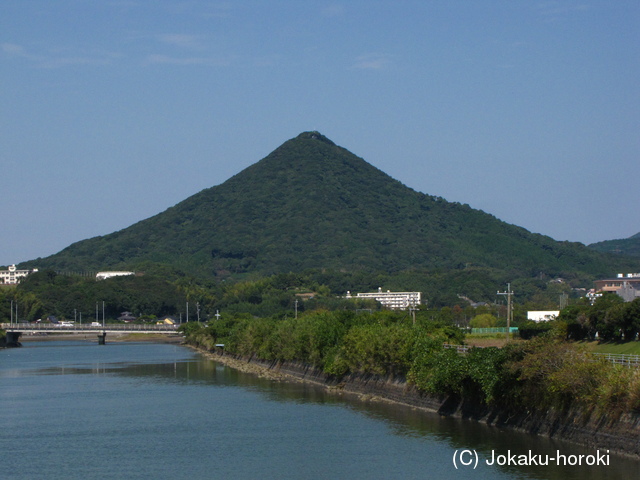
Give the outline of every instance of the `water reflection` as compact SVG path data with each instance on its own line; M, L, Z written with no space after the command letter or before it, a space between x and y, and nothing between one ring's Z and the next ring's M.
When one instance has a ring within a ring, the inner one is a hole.
M240 387L256 393L267 401L283 403L329 405L347 408L356 413L386 424L393 435L417 439L430 438L446 444L451 455L458 449L472 449L478 452L481 462L491 461L493 455L505 455L509 452L516 455L532 453L536 455L555 457L558 451L565 455L594 455L597 449L580 446L567 442L482 424L475 421L445 417L418 409L342 393L312 384L273 380L238 371L206 358L190 361L175 362L171 364L138 364L120 368L105 369L105 373L112 373L123 376L166 381L195 385L222 387ZM521 476L544 479L585 479L624 478L628 472L637 468L640 462L609 453L609 465L605 467L558 465L521 467L508 465L498 468L511 476Z
M538 455L554 455L558 449L565 455L593 454L595 450L548 439L487 426L471 421L444 417L408 407L367 400L310 384L271 380L233 370L180 346L144 344L114 344L103 346L73 342L48 343L12 352L0 351L0 377L5 385L0 394L5 410L2 422L20 430L25 442L60 441L77 451L87 442L120 458L121 474L144 464L147 479L154 471L159 478L209 478L211 470L219 473L219 478L245 478L259 473L259 478L476 478L586 479L625 478L634 476L640 462L612 455L609 467L489 467L482 461L496 454L533 452ZM482 459L477 471L456 471L451 463L454 451L466 448L476 450ZM178 466L164 462L151 468L152 452L161 450L171 443L171 458L183 459ZM59 478L96 478L98 466L87 465L78 475ZM43 456L39 469L56 460L55 456ZM13 447L8 435L0 437L4 444ZM99 473L108 479L109 470ZM82 450L78 455L93 455ZM8 415L9 409L20 415Z

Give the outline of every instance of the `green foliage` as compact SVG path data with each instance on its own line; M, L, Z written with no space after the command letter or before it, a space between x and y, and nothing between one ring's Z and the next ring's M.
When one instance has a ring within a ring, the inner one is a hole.
M198 322L187 322L182 324L178 327L178 331L182 333L186 336L196 335L202 332L204 328L202 324Z
M589 320L589 312L591 308L589 304L583 304L579 305L571 305L562 310L557 320L558 322L562 322L566 325L567 333L567 340L574 340L593 339L597 331Z
M481 404L501 404L508 406L508 398L506 385L512 380L511 375L505 366L510 358L509 349L499 349L494 347L470 349L468 354L460 354L454 349L444 349L437 339L429 339L418 352L414 360L413 366L408 378L420 389L433 394L442 395L458 395Z
M472 318L469 324L472 328L487 328L496 327L498 319L495 316L488 313L484 313L476 316Z
M255 354L261 357L269 359L268 350L268 339L276 324L277 319L269 318L256 318L243 322L242 328L235 329L229 343L229 349L245 356L251 356Z
M568 307L562 310L558 320L566 324L567 332L566 338L574 340L594 339L597 332L599 340L608 341L634 340L640 332L640 297L626 304L622 298L613 293L607 293L595 301L593 306L585 305L577 305Z
M612 253L618 255L623 255L640 257L640 233L626 239L611 240L595 243L588 246L597 251L605 253Z
M119 277L98 281L94 278L74 275L59 275L52 271L40 271L25 278L16 288L16 298L20 305L20 309L30 321L50 315L54 315L60 318L73 318L81 313L85 320L94 319L97 303L99 319L102 314L102 302L105 302L105 314L107 318L115 319L124 311L130 311L137 315L154 316L175 315L184 311L187 299L180 286L162 277L151 275Z
M540 322L528 321L521 324L518 328L518 332L519 336L523 339L528 340L536 336L544 334L552 330L554 322ZM563 322L557 320L554 324L558 325ZM566 333L566 326L567 325L563 324L563 329L564 327ZM565 337L567 336L565 332Z
M387 325L379 323L365 325L357 325L351 328L345 336L342 346L342 356L351 371L366 373L383 374L391 373L404 375L409 370L415 334L411 326L395 323Z
M438 347L420 351L415 360L409 379L420 389L433 394L449 395L462 393L462 383L467 373L468 368L467 359L452 349L445 349Z
M292 317L276 317L258 318L245 315L224 315L220 320L212 321L205 331L212 339L211 343L224 343L227 351L247 356L255 355L268 360L299 361L312 364L330 374L341 375L350 372L397 375L406 375L412 367L416 351L435 339L435 344L441 345L445 341L459 341L462 337L460 330L452 326L434 322L427 324L419 321L415 326L404 313L385 311L358 314L352 311L317 311L302 313L297 319ZM203 332L194 325L194 332L184 330L190 340L201 345L206 343L199 336Z
M511 363L510 368L518 379L518 402L522 407L534 405L540 409L551 408L564 409L575 406L596 410L600 414L617 414L639 408L637 393L640 393L638 373L635 369L623 369L602 359L594 357L575 344L567 343L552 337L539 337L520 347L520 358Z
M481 392L480 398L484 403L489 404L501 403L505 406L508 406L508 396L504 394L507 390L506 387L511 380L509 373L505 368L505 364L509 358L509 350L492 347L486 348L472 348L466 358L468 369L468 375L470 382L467 382L467 389L473 389L476 385Z

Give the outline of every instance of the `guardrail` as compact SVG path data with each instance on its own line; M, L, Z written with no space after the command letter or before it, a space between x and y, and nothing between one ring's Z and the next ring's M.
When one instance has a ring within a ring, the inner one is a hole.
M626 354L595 353L593 355L607 360L612 363L628 367L629 368L640 368L640 355Z

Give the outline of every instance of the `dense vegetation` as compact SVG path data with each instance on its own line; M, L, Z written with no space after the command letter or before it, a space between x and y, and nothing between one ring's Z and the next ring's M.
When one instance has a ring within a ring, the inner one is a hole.
M624 302L621 297L613 293L608 293L599 298L591 305L586 303L573 305L561 311L560 320L567 324L567 338L574 340L593 340L597 338L604 341L626 341L635 340L640 333L640 297L631 302Z
M218 186L203 190L164 212L115 233L78 242L53 256L27 262L21 265L59 271L92 271L118 269L141 271L148 262L163 264L205 279L256 279L280 273L316 270L369 275L406 275L419 285L400 288L427 291L437 282L475 283L475 292L457 291L472 298L475 293L483 297L508 281L562 277L570 283L584 283L612 272L640 270L640 263L634 259L600 254L580 244L557 241L505 223L479 210L412 190L316 132L306 132L286 142L265 158Z
M590 244L589 247L597 251L605 253L610 253L629 256L640 257L640 233L639 233L626 239L611 240Z
M403 377L420 390L433 395L449 396L481 406L497 407L506 412L543 411L551 407L560 411L573 407L589 412L616 414L640 409L640 376L635 369L625 369L596 358L574 344L565 341L566 328L561 321L546 334L525 342L511 343L504 348L472 348L466 353L459 353L454 349L444 347L445 343L461 343L463 338L461 330L444 321L432 321L419 316L415 324L406 313L379 312L369 313L315 311L303 314L299 318L285 317L254 318L244 315L230 315L204 326L194 323L182 327L191 343L207 349L214 349L216 344L223 343L225 351L248 357L253 356L263 359L306 363L339 378L351 373Z
M96 281L94 277L85 277L73 275L59 275L52 271L43 271L32 274L16 287L9 289L0 289L0 319L7 322L10 318L9 305L12 300L18 305L18 316L21 321L32 321L52 315L61 319L72 320L94 321L96 313L96 305L98 305L98 318L102 318L104 301L104 312L107 319L115 320L123 311L130 311L149 319L166 315L179 315L184 309L188 291L178 276L172 281L168 281L157 275L122 277L118 277L103 281Z
M290 314L297 308L300 313L320 309L337 310L380 309L376 302L343 298L347 291L356 292L374 291L378 289L422 291L424 304L421 309L428 318L440 318L465 326L475 315L488 314L496 317L497 326L504 326L505 310L504 299L497 298L496 291L504 288L498 276L486 270L471 268L457 274L445 272L430 276L417 270L387 274L373 274L312 270L301 273L281 273L253 280L223 282L186 276L176 269L146 263L144 274L98 281L93 276L63 275L50 270L43 270L28 276L19 286L0 289L0 320L8 321L11 300L18 303L20 320L32 321L51 315L66 319L94 317L97 301L101 318L103 301L107 320L117 318L121 312L127 311L150 320L165 315L186 318L186 306L189 301L191 320L197 313L202 320L212 319L217 311L230 314L243 313L261 317ZM565 294L573 302L578 301L569 284L539 279L513 282L512 287L518 292L515 315L516 325L526 318L526 310L556 309L560 296ZM470 298L487 303L479 308L471 305Z

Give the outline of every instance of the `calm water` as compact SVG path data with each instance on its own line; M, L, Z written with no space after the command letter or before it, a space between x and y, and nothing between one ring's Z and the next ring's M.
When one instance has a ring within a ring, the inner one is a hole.
M609 466L587 467L524 467L485 465L494 450L496 455L531 452L535 454L592 455L595 451L453 419L448 419L392 405L362 402L306 385L267 381L219 365L186 348L161 344L110 343L104 346L81 342L25 342L23 348L0 350L0 445L3 479L315 479L596 479L635 478L640 462L609 455ZM455 469L452 461L455 450L472 449L480 455L477 469Z

